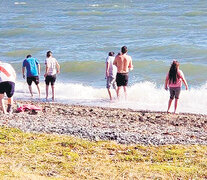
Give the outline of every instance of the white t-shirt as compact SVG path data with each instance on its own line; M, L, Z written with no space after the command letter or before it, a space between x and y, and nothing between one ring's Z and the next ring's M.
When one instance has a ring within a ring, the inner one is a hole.
M46 74L51 75L55 75L57 72L56 68L57 60L55 58L51 57L47 58L46 57L45 64L48 68L48 73Z
M109 76L114 77L116 76L117 72L117 67L114 65L113 64L115 57L113 56L108 56L106 59L106 63L110 64L109 65Z
M16 74L15 71L11 65L7 63L4 63L0 62L0 82L11 81L11 82L15 82L16 75L14 74Z

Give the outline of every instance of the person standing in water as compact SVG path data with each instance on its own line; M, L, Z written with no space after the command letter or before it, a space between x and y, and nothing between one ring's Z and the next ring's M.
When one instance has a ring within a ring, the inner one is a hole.
M167 113L169 113L169 110L171 106L171 104L174 98L175 98L174 114L175 112L176 114L177 105L179 97L181 91L182 83L183 82L186 88L186 90L188 90L188 86L187 81L186 81L183 73L179 68L179 62L177 60L173 60L173 61L171 65L170 69L166 77L165 82L165 88L167 91L169 86L170 96L170 100L169 98Z
M15 71L11 65L7 63L4 63L0 61L0 105L4 113L4 114L11 113L12 113L13 96L15 89L15 85L16 75ZM6 110L4 102L4 94L5 92L8 98L8 103L7 110Z
M36 85L38 90L39 96L40 99L40 92L39 83L40 67L39 61L35 58L34 59L31 55L27 55L26 59L23 61L22 72L24 80L25 78L25 67L27 71L27 82L31 96L32 98L33 96L32 87L32 83L33 81Z
M50 51L48 51L46 55L45 65L46 65L44 77L45 77L46 89L46 100L48 100L48 94L49 84L51 84L52 92L52 101L54 101L55 95L55 91L54 93L55 89L54 86L56 79L56 73L57 75L60 71L60 66L57 60L52 56L52 52Z
M125 100L127 97L127 92L128 78L128 74L129 70L133 70L132 60L131 56L127 55L127 53L128 51L126 46L123 46L121 49L121 53L120 53L116 56L114 61L113 63L117 68L117 73L116 80L118 88L117 89L117 96L119 97L120 93L120 89L122 85L124 90L125 96Z
M112 100L111 90L110 92L110 89L112 85L115 90L116 92L117 88L116 81L115 77L116 77L117 70L116 66L113 65L114 59L115 59L114 54L114 52L110 52L109 51L108 56L106 59L106 70L105 75L107 80L106 84L106 88L107 88L110 100Z

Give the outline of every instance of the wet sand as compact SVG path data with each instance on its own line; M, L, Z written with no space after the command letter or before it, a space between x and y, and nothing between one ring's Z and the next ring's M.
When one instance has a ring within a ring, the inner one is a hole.
M27 104L33 104L41 107L43 111L38 111L35 113L31 111L27 111L18 113L15 112L16 104L14 106L14 110L13 114L5 115L1 113L0 118L0 125L11 127L15 127L27 132L53 133L70 135L94 141L103 140L112 140L124 144L160 145L171 144L200 144L207 145L207 116L205 115L181 113L183 114L168 114L164 112L136 111L129 109L121 109L111 108L93 107L73 105L52 103L17 101L20 105Z

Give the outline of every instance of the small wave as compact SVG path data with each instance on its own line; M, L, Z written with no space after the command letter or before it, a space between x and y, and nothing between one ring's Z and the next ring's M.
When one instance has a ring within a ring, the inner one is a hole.
M73 11L66 13L70 16L102 16L106 14L104 12L92 10L93 11L79 11L71 12Z
M26 57L26 55L30 54L34 54L42 50L39 48L33 48L31 49L22 49L18 50L10 51L4 54L7 56L10 57Z
M21 36L29 34L31 32L29 30L25 28L26 29L22 28L14 28L16 29L11 29L3 31L0 32L0 36L2 37L6 37L11 38L9 37Z
M201 11L192 11L194 12L190 12L184 13L184 16L192 17L197 16L207 16L207 12Z
M15 5L25 5L27 3L25 2L14 2Z
M88 6L92 7L99 7L101 5L97 4L93 4Z

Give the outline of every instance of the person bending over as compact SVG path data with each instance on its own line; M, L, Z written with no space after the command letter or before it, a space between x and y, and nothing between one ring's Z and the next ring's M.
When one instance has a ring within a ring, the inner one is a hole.
M15 89L15 85L16 75L15 71L11 65L7 63L4 63L0 61L0 104L3 111L3 113L7 114L8 113L12 113L13 96ZM8 102L7 111L4 102L4 94L5 92L8 98Z
M40 67L39 61L37 59L32 57L31 55L27 55L26 59L23 61L22 72L24 80L25 78L25 69L26 67L27 75L27 82L31 96L32 98L33 96L32 87L32 83L33 81L36 85L38 90L39 96L40 99L40 92L39 83Z

